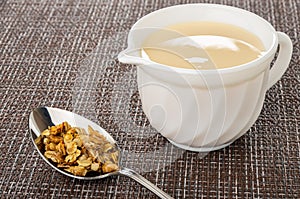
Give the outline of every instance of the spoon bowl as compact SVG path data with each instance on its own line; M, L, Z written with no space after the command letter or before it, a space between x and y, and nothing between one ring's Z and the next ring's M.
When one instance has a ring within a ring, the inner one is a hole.
M114 175L121 175L129 177L147 188L159 197L162 198L173 198L167 194L152 183L134 171L128 168L122 167L120 164L120 156L119 159L119 170L109 173L96 175L86 176L77 176L60 169L46 158L39 149L35 142L35 139L40 136L41 133L50 126L54 126L61 123L65 121L69 123L71 126L78 127L86 129L90 126L101 134L106 137L109 142L115 144L119 150L119 148L116 142L111 135L97 124L75 113L60 109L56 108L46 107L39 107L34 110L30 113L29 120L29 131L31 139L40 156L42 157L45 162L57 171L67 176L78 179L83 180L93 180L105 178Z

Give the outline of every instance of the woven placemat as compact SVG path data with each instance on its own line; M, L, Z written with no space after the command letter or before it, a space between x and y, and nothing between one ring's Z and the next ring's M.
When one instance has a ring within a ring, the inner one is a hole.
M87 181L77 180L64 176L50 168L39 156L29 138L28 131L28 116L31 110L42 105L63 108L83 115L98 123L109 132L119 142L122 149L122 165L134 169L169 194L176 198L300 198L300 67L299 59L300 51L299 42L300 22L299 11L300 0L218 0L196 1L167 0L163 1L113 0L90 1L80 0L69 1L1 0L0 5L0 152L0 198L157 198L154 194L131 179L118 176L96 181ZM120 64L116 58L118 53L126 47L126 39L129 29L140 17L160 8L178 4L196 2L215 3L235 6L254 12L269 21L277 30L287 33L293 41L294 49L290 66L281 80L267 92L263 109L257 121L245 135L226 148L206 154L201 154L182 150L173 146L151 127L142 110L137 88L135 66Z

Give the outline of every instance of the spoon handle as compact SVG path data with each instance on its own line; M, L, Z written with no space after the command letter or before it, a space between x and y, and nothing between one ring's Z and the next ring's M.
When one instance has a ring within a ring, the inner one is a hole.
M141 184L142 185L147 188L159 197L163 199L172 199L174 198L170 196L166 193L160 189L155 185L139 174L132 170L127 168L123 168L118 172L121 174L125 176L129 177L134 180Z

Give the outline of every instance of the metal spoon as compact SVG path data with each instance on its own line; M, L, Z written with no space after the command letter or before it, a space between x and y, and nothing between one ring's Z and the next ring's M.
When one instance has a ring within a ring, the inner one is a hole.
M111 142L116 144L115 140L111 137L109 133L95 123L81 116L71 112L64 110L56 108L44 107L39 107L31 112L29 119L29 124L30 136L33 143L38 152L43 159L53 168L59 172L67 176L83 180L92 180L105 178L109 176L116 175L121 175L129 177L136 181L147 188L159 197L168 199L173 198L161 190L155 185L134 171L130 169L122 167L119 163L120 168L118 171L104 174L102 175L91 176L85 177L72 175L72 174L58 168L47 159L41 152L35 142L35 139L40 135L42 131L46 129L50 126L53 126L61 123L67 121L71 126L75 126L87 129L88 125L97 130L103 135L105 136L107 140Z

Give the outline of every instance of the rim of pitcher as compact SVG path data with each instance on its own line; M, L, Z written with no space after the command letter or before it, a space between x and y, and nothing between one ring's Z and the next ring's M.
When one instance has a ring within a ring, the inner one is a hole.
M273 38L270 46L267 50L263 52L262 56L259 57L249 62L239 65L226 68L204 69L192 69L180 68L166 65L155 62L155 66L151 66L161 70L165 70L170 71L170 69L174 71L186 74L193 74L200 71L203 73L215 73L216 71L220 73L230 73L239 71L246 70L255 66L259 67L259 64L264 62L268 60L270 57L274 55L277 49L278 41L278 39L276 35L276 31L272 25L266 20L258 15L249 11L237 7L219 4L201 3L192 3L190 4L183 4L171 6L159 9L148 14L139 19L132 27L129 31L132 31L138 28L135 27L145 19L151 17L151 16L169 9L174 9L178 7L198 6L215 7L221 8L223 9L238 10L239 12L243 12L249 14L253 16L259 20L265 23L271 31L272 38Z

